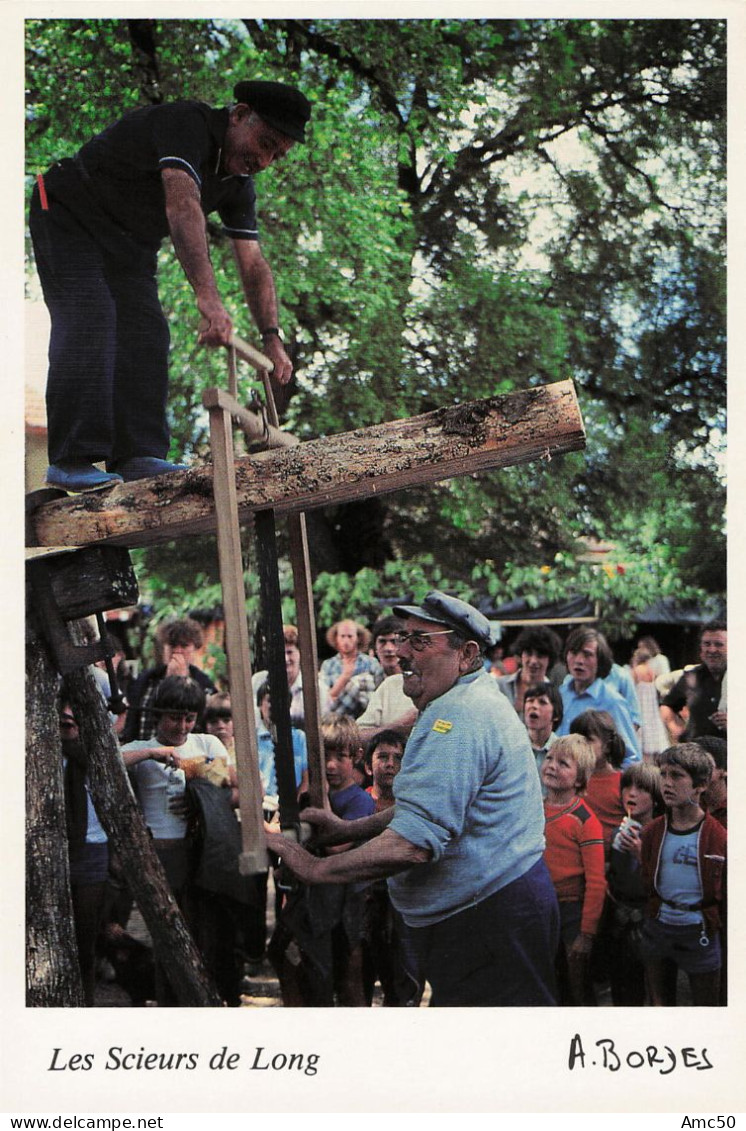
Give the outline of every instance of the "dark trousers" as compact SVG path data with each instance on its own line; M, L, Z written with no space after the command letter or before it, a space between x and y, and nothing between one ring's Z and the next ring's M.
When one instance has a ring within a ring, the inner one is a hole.
M639 949L643 915L643 909L607 899L594 946L594 961L597 957L602 959L591 964L604 970L610 987L613 1006L624 1007L643 1007L646 1003L645 967Z
M193 873L192 846L188 838L174 839L154 838L153 845L164 870L171 891L184 917L187 926L193 937L197 934L195 923L195 908L189 879ZM162 963L156 958L155 963L155 982L156 998L159 1006L175 1006L179 1004L178 996Z
M368 1004L363 990L362 947L362 893L352 885L318 885L310 887L298 883L288 892L268 949L268 956L280 980L284 1006L297 1007L364 1007Z
M432 926L409 929L418 954L422 971L432 988L430 1006L553 1006L557 1004L555 982L555 958L559 941L559 914L555 891L544 862L540 860L524 875L486 899Z
M75 930L80 971L85 1003L89 1007L94 1005L96 954L96 943L102 922L106 890L106 885L104 881L98 883L84 884L71 884L71 890Z
M369 885L364 892L363 939L363 984L367 1004L371 1005L376 981L380 983L383 994L383 1007L418 1006L422 995L422 987L418 976L417 965L409 939L409 930L391 903L385 879Z
M71 846L69 852L71 892L78 958L86 1007L94 1005L96 955L96 945L104 914L109 857L108 843L85 843Z
M75 459L106 462L110 466L134 456L167 457L169 442L166 412L168 377L169 330L158 298L154 255L141 254L130 263L108 254L66 208L50 198L48 210L43 210L35 188L30 209L30 228L38 271L51 322L47 395L49 463Z

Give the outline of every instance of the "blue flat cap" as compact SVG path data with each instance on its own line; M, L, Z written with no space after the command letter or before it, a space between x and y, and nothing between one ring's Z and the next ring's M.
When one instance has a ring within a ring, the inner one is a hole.
M438 590L429 591L420 606L395 606L393 611L396 616L403 617L411 616L434 623L446 625L457 630L469 638L477 641L482 647L491 647L495 642L489 620L473 606L457 598L449 596Z
M296 141L304 142L305 138L305 128L311 116L311 106L307 98L296 88L283 83L257 80L239 82L234 89L234 96L237 102L249 105L267 124Z

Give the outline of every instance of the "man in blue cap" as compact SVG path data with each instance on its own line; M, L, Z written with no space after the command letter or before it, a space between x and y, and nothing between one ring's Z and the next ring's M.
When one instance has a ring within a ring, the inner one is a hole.
M166 417L169 331L158 297L155 262L162 239L168 235L194 294L202 322L198 341L209 346L229 345L233 327L219 292L209 254L205 216L217 211L225 235L231 240L246 300L280 384L288 383L293 367L282 344L272 270L260 250L253 177L304 140L311 106L300 90L282 83L249 81L236 84L234 106L216 109L196 100L148 106L131 112L85 144L74 157L63 159L37 180L30 208L30 228L43 294L51 316L47 402L49 462L47 483L74 492L182 469L167 460L169 433ZM106 472L93 466L104 461Z
M320 841L327 844L366 840L363 846L325 857L313 856L291 840L268 834L268 845L304 883L348 883L388 877L391 899L408 926L424 978L431 983L431 1006L555 1005L554 962L558 939L558 911L553 887L543 861L544 823L540 784L527 732L507 699L483 668L483 652L492 642L489 621L470 604L433 590L420 605L394 607L394 613L405 621L397 643L405 690L420 713L405 749L402 766L394 784L395 806L365 819L341 823L323 810L304 810L303 819L316 826Z

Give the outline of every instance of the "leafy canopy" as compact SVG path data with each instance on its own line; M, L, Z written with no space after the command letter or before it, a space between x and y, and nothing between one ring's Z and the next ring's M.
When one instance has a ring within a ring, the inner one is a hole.
M351 577L375 563L386 546L392 568L438 568L463 587L486 561L515 589L530 587L531 571L561 561L587 536L613 540L628 559L647 560L661 590L679 583L719 591L724 587L724 492L720 467L725 420L725 21L712 19L439 19L410 20L57 20L27 20L27 170L30 176L135 105L185 96L225 105L238 78L249 76L297 82L314 102L310 141L258 180L262 245L275 270L284 326L298 374L281 411L303 439L415 414L458 401L573 377L588 430L587 452L390 496L371 517L369 536L352 539L340 508L316 522L320 599L326 600L324 572L336 575L343 559ZM206 453L201 390L225 379L225 358L194 349L196 315L191 292L168 247L162 250L159 284L172 329L173 454ZM221 290L242 335L252 338L228 244L209 223L210 244ZM215 578L206 557L200 575ZM591 584L576 568L576 584Z

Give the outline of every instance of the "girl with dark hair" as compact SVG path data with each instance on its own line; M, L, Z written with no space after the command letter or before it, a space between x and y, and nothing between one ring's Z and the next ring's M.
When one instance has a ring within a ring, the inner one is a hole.
M605 855L608 859L612 839L624 816L620 795L621 779L621 768L626 752L625 743L617 731L611 716L607 711L587 710L573 720L570 726L570 732L580 734L589 740L596 755L596 767L588 781L585 796L587 803L599 819L603 829Z

